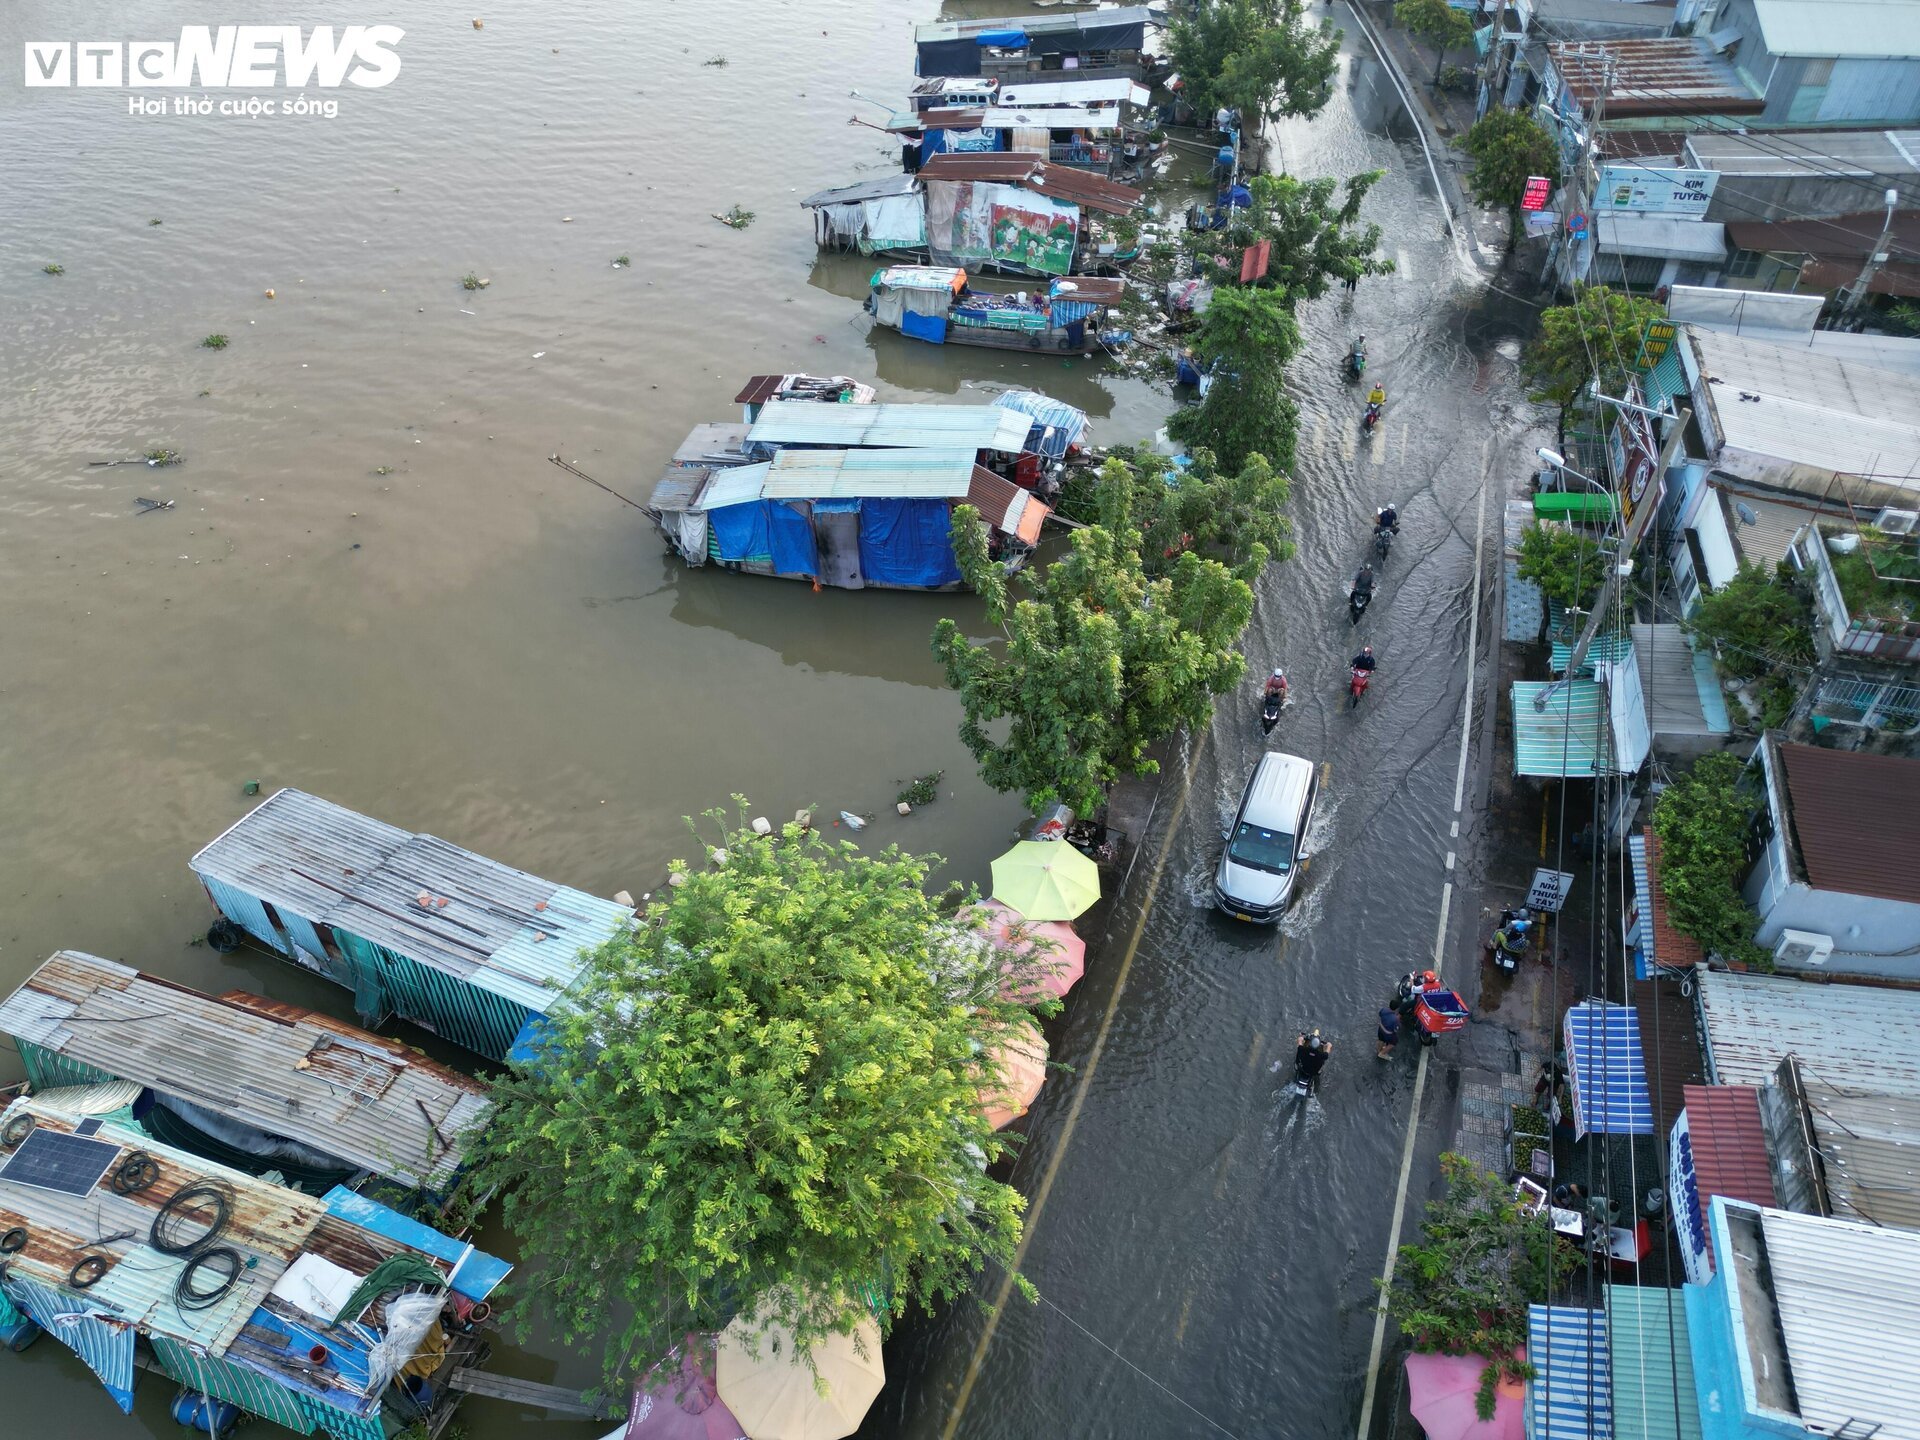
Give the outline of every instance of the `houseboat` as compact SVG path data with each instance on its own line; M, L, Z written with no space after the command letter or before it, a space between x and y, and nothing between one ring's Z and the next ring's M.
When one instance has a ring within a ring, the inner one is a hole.
M1140 80L1152 74L1157 63L1153 50L1163 18L1147 6L1101 9L1065 14L970 18L922 23L915 27L916 74L924 78L947 77L995 80L1003 90L1018 83L1039 79L1095 78Z
M1098 336L1110 310L1123 296L1125 281L1115 278L1079 277L1051 282L1044 291L992 291L976 289L965 270L950 267L890 266L875 273L865 307L878 324L914 340L1012 350L1069 353L1090 356L1099 351Z
M276 955L354 991L356 1014L370 1027L396 1015L499 1063L583 973L588 955L632 923L633 909L519 871L432 836L411 833L290 787L274 793L188 862L220 915L209 941L227 949L247 936Z
M1050 509L1029 491L978 464L976 448L778 449L768 461L719 468L672 466L654 491L649 508L670 546L691 566L715 565L745 573L809 580L817 587L953 590L964 584L951 542L952 510L963 502L977 507L988 530L990 552L1012 572L1024 565Z
M461 1172L467 1137L491 1109L482 1084L407 1047L311 1011L236 990L216 997L80 951L59 951L0 1005L0 1031L11 1038L35 1092L45 1098L69 1087L122 1085L135 1125L157 1140L251 1174L278 1173L284 1182L314 1195L338 1185L391 1199L413 1214L445 1204Z
M461 1395L454 1374L485 1360L488 1297L511 1267L471 1245L342 1187L313 1197L160 1143L115 1113L60 1109L43 1097L22 1097L0 1111L0 1325L31 1323L71 1350L97 1375L120 1410L131 1414L140 1369L156 1370L185 1389L175 1401L175 1416L220 1434L239 1410L305 1435L319 1433L336 1440L388 1440L401 1431L438 1436Z
M750 425L758 418L762 406L774 400L791 400L846 404L870 404L876 400L876 392L873 387L844 376L821 377L804 374L766 374L751 376L735 399L735 403L741 405L743 421Z

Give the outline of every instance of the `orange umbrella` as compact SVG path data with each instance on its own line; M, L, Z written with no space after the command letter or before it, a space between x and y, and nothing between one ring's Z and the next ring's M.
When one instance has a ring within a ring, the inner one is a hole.
M1046 1042L1035 1022L1027 1020L989 1053L989 1061L997 1075L980 1090L981 1106L986 1117L995 1129L1003 1128L1024 1115L1044 1083L1048 1050Z
M1084 974L1086 961L1086 943L1067 922L1029 922L1016 910L1000 901L988 900L982 907L989 937L1000 947L1030 956L1037 975L1015 979L1011 974L1001 991L1002 998L1035 1003L1045 994L1063 998Z

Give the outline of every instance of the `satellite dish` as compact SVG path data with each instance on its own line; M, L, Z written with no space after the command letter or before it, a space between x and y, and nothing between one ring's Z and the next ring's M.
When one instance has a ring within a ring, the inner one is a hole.
M1744 502L1735 501L1736 514L1742 523L1749 526L1754 526L1758 524L1758 517L1756 512Z

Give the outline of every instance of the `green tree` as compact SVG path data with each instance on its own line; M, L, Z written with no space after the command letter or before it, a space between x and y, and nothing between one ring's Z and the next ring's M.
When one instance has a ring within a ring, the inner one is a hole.
M1715 644L1720 665L1730 674L1743 679L1758 676L1780 665L1807 665L1814 660L1811 606L1794 583L1792 571L1782 564L1782 574L1771 578L1760 566L1748 563L1724 587L1701 594L1699 606L1687 622L1691 632Z
M1437 51L1434 81L1438 83L1445 53L1466 44L1473 38L1473 22L1469 12L1455 9L1444 0L1398 0L1394 12L1395 17L1409 33L1434 45Z
M1207 448L1228 468L1236 470L1257 454L1285 472L1293 470L1298 426L1298 409L1284 393L1284 367L1301 347L1301 334L1285 291L1222 286L1216 289L1193 346L1197 359L1212 367L1213 377L1206 400L1178 412L1169 423L1169 435L1190 448Z
M535 1058L494 1082L494 1108L474 1140L471 1195L497 1190L502 1218L535 1263L512 1312L521 1328L544 1316L565 1340L602 1353L609 1389L629 1383L692 1331L720 1330L737 1311L763 1302L809 1346L830 1331L846 1332L875 1305L885 1326L906 1307L960 1294L987 1260L1010 1268L1021 1230L1022 1197L985 1173L1009 1148L983 1117L977 1096L999 1082L994 1049L1023 1023L1023 1010L1001 998L1001 953L979 942L925 890L934 858L889 849L869 855L795 824L767 838L709 811L716 863L671 866L675 881L635 924L595 953L579 985L557 1007Z
M1491 1419L1498 1380L1531 1378L1532 1367L1513 1359L1514 1352L1527 1343L1528 1303L1552 1292L1578 1261L1575 1252L1560 1245L1544 1214L1527 1215L1507 1182L1458 1154L1443 1154L1440 1159L1446 1184L1445 1195L1428 1203L1420 1240L1400 1246L1392 1287L1384 1295L1386 1307L1417 1350L1482 1356L1489 1362L1481 1381L1479 1415Z
M1665 318L1665 308L1650 299L1598 285L1575 285L1573 303L1543 310L1539 331L1523 354L1523 368L1534 387L1536 399L1569 405L1597 375L1602 392L1619 396L1637 356L1647 322Z
M1691 771L1665 788L1654 805L1653 827L1661 842L1660 884L1667 900L1669 918L1675 928L1699 942L1707 954L1770 969L1769 957L1754 941L1760 917L1745 903L1738 887L1746 869L1745 840L1754 807L1738 788L1744 764L1734 755L1722 751L1699 759Z
M1102 475L1102 522L1074 532L1068 553L1040 573L1017 576L1019 598L987 556L971 506L956 507L952 535L963 574L985 602L987 618L1001 633L990 644L971 641L951 619L940 621L932 645L965 709L960 734L993 789L1019 793L1033 809L1061 801L1084 814L1098 808L1115 779L1158 771L1148 749L1182 726L1197 727L1210 719L1212 698L1233 688L1245 670L1235 646L1252 614L1253 590L1224 564L1188 549L1173 556L1164 572L1150 577L1141 559L1142 537L1134 517L1136 480L1126 465L1110 465Z
M1142 534L1142 571L1151 579L1170 573L1182 553L1191 550L1226 564L1235 576L1251 583L1268 562L1293 557L1291 522L1284 512L1290 498L1290 479L1256 454L1235 472L1221 469L1207 450L1198 450L1184 466L1152 451L1116 445L1101 470L1072 479L1055 511L1084 524L1107 524L1105 507L1114 493L1108 483L1117 464L1130 476L1133 521Z
M1517 209L1528 177L1558 175L1559 153L1554 137L1529 113L1495 107L1472 126L1461 143L1474 163L1469 178L1472 189L1483 203Z
M1557 524L1535 522L1522 531L1517 573L1522 578L1538 585L1546 597L1571 610L1585 610L1592 604L1605 580L1606 555L1601 546L1586 535Z
M1221 106L1238 107L1249 123L1286 116L1313 116L1329 101L1337 68L1341 33L1325 22L1310 23L1301 0L1198 0L1169 29L1169 54L1174 69L1182 76L1190 103L1208 117Z
M1341 183L1329 177L1303 181L1290 176L1260 175L1248 181L1253 204L1234 213L1234 223L1226 230L1199 233L1191 238L1197 252L1213 256L1231 277L1238 277L1241 251L1261 238L1273 241L1266 271L1256 282L1283 290L1289 303L1322 297L1334 281L1392 272L1394 263L1376 256L1382 233L1378 224L1359 225L1361 203L1385 172L1372 170Z

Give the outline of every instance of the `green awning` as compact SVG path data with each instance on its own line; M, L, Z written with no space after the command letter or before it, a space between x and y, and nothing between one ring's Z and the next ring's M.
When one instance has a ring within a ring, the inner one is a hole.
M1621 1440L1701 1440L1703 1433L1693 1370L1686 1309L1678 1289L1623 1285L1606 1287L1614 1435Z
M1534 510L1539 519L1567 520L1587 522L1601 522L1611 519L1615 512L1615 498L1611 495L1605 495L1593 490L1563 492L1543 491L1534 495Z
M1580 674L1591 677L1595 663L1619 663L1634 655L1632 636L1618 632L1596 635L1583 660ZM1557 676L1564 672L1574 646L1574 640L1555 638L1551 640L1549 672Z
M1593 777L1609 764L1610 736L1606 694L1602 686L1594 680L1575 679L1564 683L1552 683L1553 692L1543 710L1535 710L1534 700L1550 687L1550 682L1515 682L1511 688L1516 775L1543 777Z

